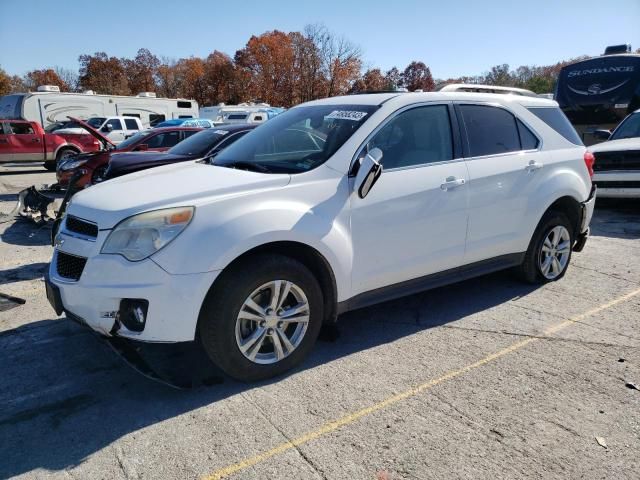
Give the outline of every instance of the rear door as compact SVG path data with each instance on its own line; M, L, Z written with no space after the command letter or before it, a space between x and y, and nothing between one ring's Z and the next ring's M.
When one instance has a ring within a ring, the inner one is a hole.
M509 110L499 105L461 103L456 105L465 147L465 159L469 172L469 229L464 263L467 264L521 251L521 227L530 199L538 184L541 174L540 169L544 167L547 154L539 149L541 142L535 133Z
M29 122L19 121L7 121L3 123L3 133L0 137L0 161L40 161L44 160L44 153L41 135L36 133L33 127Z
M139 125L137 119L132 117L130 118L125 117L124 119L125 127L125 138L129 138L130 136L134 135L140 131Z

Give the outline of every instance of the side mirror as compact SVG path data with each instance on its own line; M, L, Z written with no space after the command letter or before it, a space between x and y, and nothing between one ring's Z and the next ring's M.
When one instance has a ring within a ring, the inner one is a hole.
M113 131L113 126L111 124L107 124L103 126L101 130L104 132L105 132L109 133Z
M598 129L593 132L593 136L597 138L598 139L604 140L608 140L610 138L611 134L612 133L608 130L604 129Z
M148 144L141 144L136 147L135 148L136 151L144 151L148 150L149 147Z
M380 162L383 156L383 152L378 148L374 148L363 158L356 176L355 185L359 198L365 198L379 178L382 173L383 168Z

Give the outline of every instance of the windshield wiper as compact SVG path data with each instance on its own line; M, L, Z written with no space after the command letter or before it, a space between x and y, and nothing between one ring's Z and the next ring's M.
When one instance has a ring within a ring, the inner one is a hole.
M220 166L237 169L246 170L251 170L263 173L269 173L272 171L265 166L259 163L247 161L237 161L232 163L224 164L217 164L213 163L213 165Z

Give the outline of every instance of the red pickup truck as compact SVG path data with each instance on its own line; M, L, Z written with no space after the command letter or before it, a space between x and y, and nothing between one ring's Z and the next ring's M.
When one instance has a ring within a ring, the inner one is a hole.
M0 120L0 163L15 162L43 162L46 169L51 171L55 170L57 162L65 158L81 153L99 151L103 145L95 138L88 134L58 134L45 132L39 123L30 121L15 119L17 120Z

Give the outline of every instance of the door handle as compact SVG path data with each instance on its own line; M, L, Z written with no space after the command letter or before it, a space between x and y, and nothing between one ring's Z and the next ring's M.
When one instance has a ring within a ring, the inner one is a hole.
M39 143L40 141L40 139L36 138L31 140L33 141L31 142L35 143Z
M525 168L526 172L532 172L539 169L543 168L544 164L534 161L536 160L531 160Z
M448 190L456 188L465 184L466 183L465 179L459 179L455 177L451 176L445 179L444 183L441 184L440 188L444 191L448 191Z

